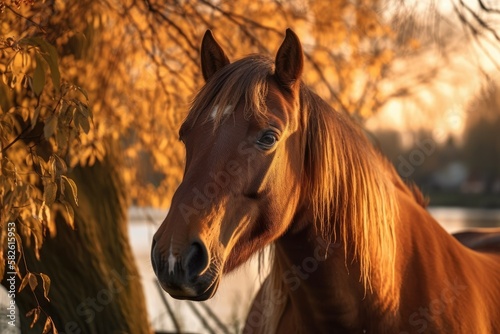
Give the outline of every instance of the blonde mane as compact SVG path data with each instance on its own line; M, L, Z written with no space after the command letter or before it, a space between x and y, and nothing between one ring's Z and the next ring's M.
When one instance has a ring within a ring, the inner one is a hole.
M395 224L398 214L398 207L396 203L396 187L402 187L417 200L420 193L408 188L401 180L390 163L376 151L358 126L347 116L334 111L329 105L306 87L301 87L301 111L306 118L307 126L303 133L305 159L304 174L304 183L307 188L306 195L311 201L315 225L322 238L328 242L341 242L347 255L352 252L354 261L358 261L361 275L360 279L366 291L372 289L372 280L378 280L381 295L394 293L395 285L396 241ZM270 265L271 271L263 288L266 293L274 293L285 290L281 274L286 268L280 268L277 262ZM265 322L264 332L275 332L286 304L282 303L268 310L270 321ZM392 309L398 305L384 305Z
M373 147L359 127L348 116L334 111L330 106L314 93L304 87L301 91L301 111L307 114L308 124L306 134L305 178L314 213L316 226L326 241L341 241L346 252L353 251L354 260L359 262L361 273L361 280L366 288L371 288L371 278L378 277L393 283L395 266L396 251L395 224L398 213L395 201L395 186L392 181L393 169Z

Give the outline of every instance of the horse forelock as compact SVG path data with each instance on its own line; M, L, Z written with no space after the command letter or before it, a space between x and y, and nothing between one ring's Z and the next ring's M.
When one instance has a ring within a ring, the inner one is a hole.
M206 122L213 122L214 130L230 115L238 108L242 108L246 119L253 117L260 119L266 119L266 98L268 90L268 78L273 74L274 68L273 62L271 58L256 54L248 56L224 67L217 72L203 87L194 98L185 122L186 126L192 127L199 120Z

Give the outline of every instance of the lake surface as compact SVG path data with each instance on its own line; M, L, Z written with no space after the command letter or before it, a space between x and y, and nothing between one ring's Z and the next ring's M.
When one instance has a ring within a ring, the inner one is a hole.
M164 295L177 318L183 331L198 333L208 333L205 325L200 321L200 317L195 313L200 312L203 318L215 328L215 332L222 332L214 326L215 322L207 315L206 310L196 303L175 300L158 290L155 277L150 262L150 248L152 237L166 215L166 211L138 208L131 208L129 212L129 229L132 246L143 283L151 325L156 331L174 331L175 327L160 294ZM221 321L229 327L240 326L244 319L252 299L264 277L259 274L257 261L254 259L223 279L215 297L205 303L217 316ZM451 233L470 227L491 227L500 226L500 209L491 210L438 207L433 207L428 210L444 228ZM8 300L4 291L0 291L0 313L3 317L0 321L0 329L5 329L4 324L5 318L3 314ZM12 330L7 333L20 333Z

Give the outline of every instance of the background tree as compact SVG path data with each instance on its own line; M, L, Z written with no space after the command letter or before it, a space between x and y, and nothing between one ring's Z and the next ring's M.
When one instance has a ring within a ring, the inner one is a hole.
M467 109L467 121L465 130L464 147L464 151L465 161L469 168L473 179L478 179L485 182L487 192L492 192L496 182L500 182L500 138L499 134L500 124L500 87L498 82L491 80L485 86L480 93L471 102Z
M30 318L20 317L22 333L56 331L92 333L122 332L135 333L149 333L149 327L144 298L139 278L128 242L126 212L129 200L119 169L121 158L113 133L99 133L94 123L88 93L76 84L85 83L85 72L78 72L79 66L95 56L89 50L97 39L91 38L101 27L94 22L100 17L90 11L78 26L87 34L72 29L75 21L63 3L32 4L32 8L7 6L4 15L9 23L5 34L19 33L3 40L2 74L6 85L2 87L2 176L2 227L9 221L16 221L18 235L17 246L20 253L17 264L19 294L15 297L21 315L26 314ZM106 91L106 85L101 84L99 89ZM80 190L77 196L77 182Z

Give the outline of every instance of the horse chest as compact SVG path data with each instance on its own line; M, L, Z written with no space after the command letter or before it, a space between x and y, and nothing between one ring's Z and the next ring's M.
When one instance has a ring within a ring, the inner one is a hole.
M294 309L291 302L289 300L283 312L277 328L276 333L281 333L285 334L294 333L305 333L303 334L315 333L334 334L338 333L353 334L370 333L370 331L364 328L362 319L352 320L350 315L345 314L341 315L334 315L334 311L330 314L327 312L320 312L309 314L305 314L304 310L299 311Z

